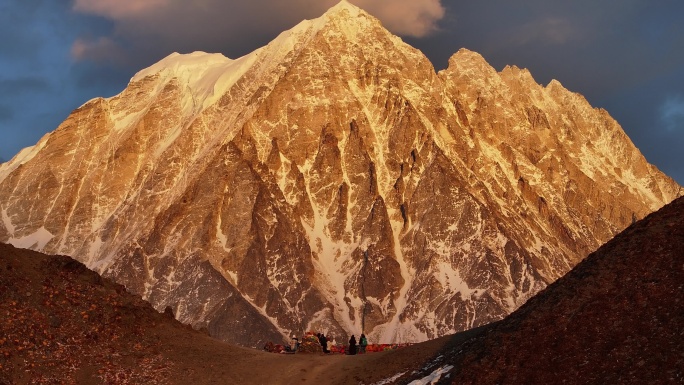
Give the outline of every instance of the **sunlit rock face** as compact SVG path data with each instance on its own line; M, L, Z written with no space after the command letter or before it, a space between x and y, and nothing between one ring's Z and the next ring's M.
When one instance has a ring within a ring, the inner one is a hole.
M497 73L479 54L462 49L451 58L448 68L437 73L424 55L384 29L375 18L344 1L316 20L304 21L259 50L233 61L215 53L174 54L136 75L122 93L112 98L92 100L73 112L59 128L0 167L0 241L49 253L70 255L149 300L160 311L171 305L178 320L200 327L225 340L251 346L311 330L328 332L340 342L350 334L366 333L372 341L421 341L501 319L629 224L681 195L681 187L648 163L606 111L593 109L582 96L568 91L555 81L544 87L536 83L528 71L509 66Z

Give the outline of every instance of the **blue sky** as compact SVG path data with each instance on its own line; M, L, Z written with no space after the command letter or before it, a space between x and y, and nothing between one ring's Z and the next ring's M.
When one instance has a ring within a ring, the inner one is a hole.
M556 78L568 89L583 94L593 106L605 108L618 121L647 159L684 185L684 22L684 0L578 0L572 1L510 0L350 0L380 18L387 27L424 52L438 69L444 68L449 57L461 47L480 52L498 71L508 64L528 68L539 84ZM22 148L36 143L42 135L55 129L73 110L95 96L110 97L122 91L133 74L173 52L220 52L231 58L237 58L265 44L282 31L302 20L317 17L337 0L241 1L221 0L0 0L0 96L0 159L9 160Z

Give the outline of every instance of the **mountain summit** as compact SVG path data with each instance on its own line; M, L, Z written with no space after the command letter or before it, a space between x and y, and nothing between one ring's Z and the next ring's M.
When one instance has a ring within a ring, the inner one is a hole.
M356 17L363 14L365 18L368 14L360 8L352 4L346 0L340 0L337 4L329 9L324 15L324 17L326 16L329 18L334 16L332 15L338 16L346 12L351 16Z
M208 53L174 54L135 75L121 95L91 100L76 110L53 132L0 167L0 241L55 254L69 254L150 301L159 311L171 305L178 320L208 329L216 337L251 346L310 330L323 331L340 340L365 331L372 341L419 341L469 328L503 318L629 224L681 195L681 187L646 161L608 112L592 108L585 99L554 81L545 87L536 83L528 71L511 66L498 73L478 54L464 49L453 55L446 70L437 73L424 55L384 29L378 20L343 0L318 19L302 22L252 53L234 60Z

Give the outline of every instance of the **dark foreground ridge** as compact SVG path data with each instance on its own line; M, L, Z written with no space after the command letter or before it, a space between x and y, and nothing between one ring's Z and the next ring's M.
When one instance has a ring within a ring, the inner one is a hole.
M200 334L185 327L173 319L172 314L160 314L143 300L126 292L125 288L101 277L73 259L62 256L49 256L0 243L0 312L4 321L0 324L0 383L118 383L124 382L157 383L171 372L172 364L162 350L165 337L181 334Z

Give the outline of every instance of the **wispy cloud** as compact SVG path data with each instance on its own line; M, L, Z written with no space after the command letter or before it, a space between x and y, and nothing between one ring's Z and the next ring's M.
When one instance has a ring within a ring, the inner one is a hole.
M147 0L143 1L137 0L76 0L72 8L76 11L106 17L113 19L123 19L128 18L143 17L151 13L159 10L169 5L172 0ZM192 1L187 2L192 5Z
M684 98L680 95L676 95L667 98L662 104L660 108L660 117L666 129L671 132L678 131L682 131L684 128Z
M75 40L71 47L71 56L75 61L88 60L101 63L108 62L122 63L126 61L126 55L123 48L115 41L112 38L105 36L92 39L79 38Z

